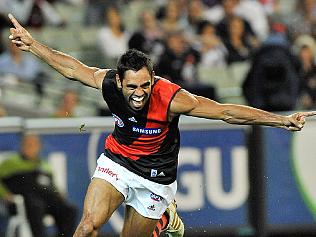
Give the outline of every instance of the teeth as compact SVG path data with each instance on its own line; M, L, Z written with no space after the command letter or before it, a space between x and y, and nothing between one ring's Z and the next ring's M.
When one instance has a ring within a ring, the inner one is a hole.
M143 97L133 97L132 99L138 102L142 101L143 99Z

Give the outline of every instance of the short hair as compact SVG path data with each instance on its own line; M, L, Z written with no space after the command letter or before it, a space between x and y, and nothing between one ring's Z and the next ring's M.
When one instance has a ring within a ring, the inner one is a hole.
M202 34L204 29L209 26L215 29L213 30L217 30L216 29L214 25L214 24L207 20L200 20L197 24L196 32L199 36L200 35Z
M151 76L153 72L153 65L151 60L148 55L147 55L142 52L135 49L130 49L124 53L119 59L117 65L117 70L120 80L124 80L125 72L129 70L138 71L144 67L146 67Z

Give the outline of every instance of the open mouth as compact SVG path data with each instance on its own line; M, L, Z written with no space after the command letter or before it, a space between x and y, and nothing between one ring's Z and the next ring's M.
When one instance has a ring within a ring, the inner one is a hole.
M139 96L132 96L130 100L130 102L133 108L138 109L142 108L144 103L145 97L146 96L137 97Z

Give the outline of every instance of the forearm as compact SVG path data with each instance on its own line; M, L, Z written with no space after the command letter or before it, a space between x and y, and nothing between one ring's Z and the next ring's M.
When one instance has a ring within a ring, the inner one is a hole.
M281 115L276 114L265 111L251 107L242 105L227 104L223 104L222 107L222 120L228 123L233 124L257 125L263 125L277 127L283 127L285 124L285 117Z
M78 78L75 78L75 70L79 67L81 63L79 61L72 57L56 50L50 48L46 46L35 40L34 40L31 46L30 47L30 52L32 53L52 67L59 72L64 76L70 79L78 80Z

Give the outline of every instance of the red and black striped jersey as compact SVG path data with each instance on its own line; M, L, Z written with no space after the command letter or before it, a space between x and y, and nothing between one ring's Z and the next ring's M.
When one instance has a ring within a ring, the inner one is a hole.
M122 93L116 86L115 74L116 70L111 70L106 75L103 81L102 88L103 97L107 104L115 120L115 127L113 133L106 138L105 143L105 153L109 158L135 173L145 178L158 183L165 184L169 184L176 180L180 139L178 126L179 116L175 117L170 123L168 120L168 112L170 104L174 96L181 88L177 85L156 75L149 100L143 109L139 111L135 111L131 109L125 100Z

